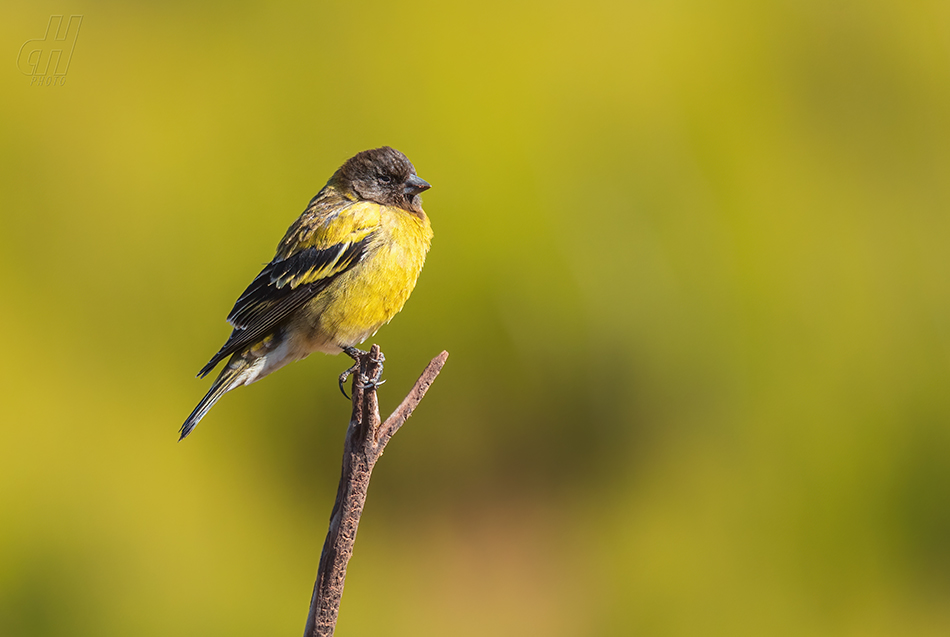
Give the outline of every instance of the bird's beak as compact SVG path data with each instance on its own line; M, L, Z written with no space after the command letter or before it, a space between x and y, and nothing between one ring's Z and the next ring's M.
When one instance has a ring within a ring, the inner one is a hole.
M432 187L431 185L424 180L415 175L411 175L406 181L404 191L406 195L414 196Z

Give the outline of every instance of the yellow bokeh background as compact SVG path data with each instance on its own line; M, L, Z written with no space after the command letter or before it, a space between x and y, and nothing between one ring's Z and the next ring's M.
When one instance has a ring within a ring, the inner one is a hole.
M176 430L209 385L192 377L229 334L223 319L289 225L342 161L362 149L387 144L404 151L434 188L423 197L436 234L426 268L406 309L374 337L388 356L382 406L391 411L429 359L444 348L452 355L429 395L390 446L375 473L341 609L338 635L852 636L950 635L950 3L935 1L489 2L475 4L413 3L6 3L0 23L0 282L4 352L0 383L0 636L300 635L336 485L348 406L335 385L348 360L317 355L225 397L184 443ZM64 85L33 87L14 62L23 41L42 36L51 14L84 15Z

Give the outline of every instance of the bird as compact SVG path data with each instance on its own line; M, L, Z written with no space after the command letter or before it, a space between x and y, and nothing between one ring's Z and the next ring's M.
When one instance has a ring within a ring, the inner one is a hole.
M210 388L182 425L179 441L184 440L224 393L256 381L284 366L318 352L334 355L344 352L356 361L366 353L355 348L400 312L416 284L434 236L429 219L423 209L420 194L432 186L417 175L414 166L404 154L388 146L363 151L348 159L330 178L279 242L275 255L238 298L227 319L234 330L221 348L197 374L202 379L221 362L230 357ZM340 390L347 375L356 369L355 365L340 376ZM369 382L380 384L379 376Z

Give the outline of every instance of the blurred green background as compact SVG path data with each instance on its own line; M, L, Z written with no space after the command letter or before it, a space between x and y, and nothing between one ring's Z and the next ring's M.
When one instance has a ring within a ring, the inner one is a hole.
M223 4L6 2L0 27L4 67L0 105L0 324L5 344L0 376L0 635L296 635L301 633L336 484L348 406L335 385L348 360L317 355L223 399L186 442L177 444L177 429L209 385L193 376L230 333L223 317L309 199L347 157L385 143L404 151L434 188L423 197L436 233L427 266L406 309L376 336L388 358L382 408L392 410L431 356L446 348L452 355L441 377L377 468L342 604L339 635L947 635L950 631L950 5L946 1L590 2ZM85 16L64 86L36 88L14 63L22 42L41 37L52 13Z

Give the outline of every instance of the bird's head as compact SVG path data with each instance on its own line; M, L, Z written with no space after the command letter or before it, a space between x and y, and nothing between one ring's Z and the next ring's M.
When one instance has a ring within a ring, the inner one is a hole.
M422 203L419 194L430 188L429 184L417 176L413 165L404 154L388 146L361 152L349 159L337 172L331 180L341 187L354 193L362 199L389 206L397 207L418 214L422 213Z

